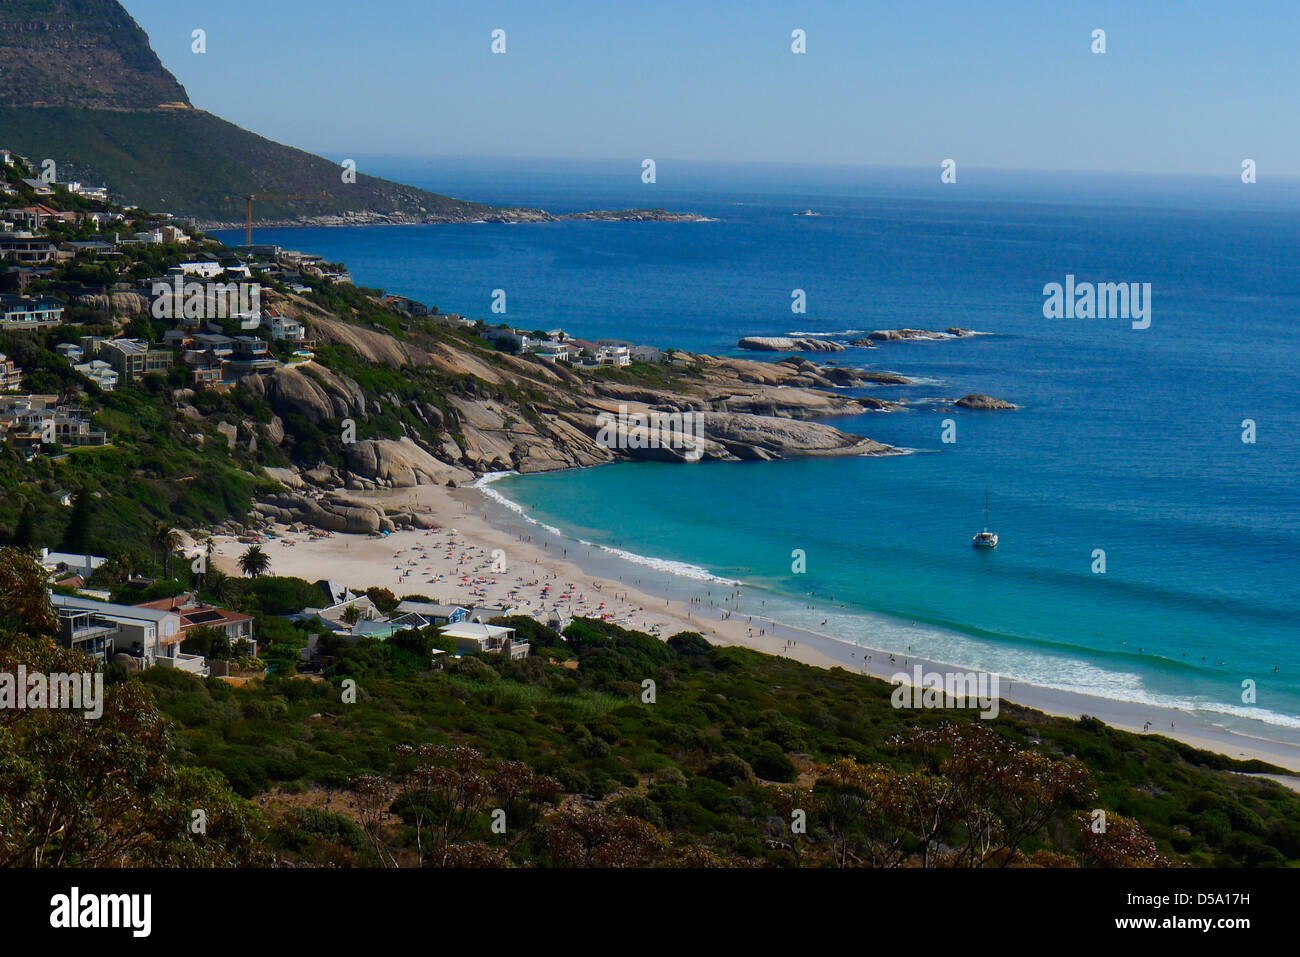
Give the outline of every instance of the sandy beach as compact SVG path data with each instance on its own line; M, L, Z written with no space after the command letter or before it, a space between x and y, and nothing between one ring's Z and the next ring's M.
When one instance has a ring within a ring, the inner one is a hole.
M384 537L338 534L319 537L281 527L261 546L271 560L271 573L314 581L327 578L360 590L373 585L390 589L396 596L423 595L434 601L464 605L513 605L518 613L544 620L591 616L666 638L682 631L696 631L717 644L739 645L821 667L838 667L883 678L919 665L927 670L952 671L953 666L777 623L738 609L743 585L683 578L669 589L657 588L641 566L596 555L587 546L557 537L503 509L476 488L415 487L365 495L392 507L413 506L434 516L438 529L396 531ZM1051 714L1076 718L1087 713L1117 728L1142 733L1156 733L1239 759L1255 758L1300 773L1300 741L1259 737L1228 730L1190 712L1051 689L1002 678L1000 698ZM248 546L228 536L216 536L213 565L230 575L240 575L236 559ZM602 575L591 572L593 558L599 558ZM1295 788L1300 778L1281 782Z

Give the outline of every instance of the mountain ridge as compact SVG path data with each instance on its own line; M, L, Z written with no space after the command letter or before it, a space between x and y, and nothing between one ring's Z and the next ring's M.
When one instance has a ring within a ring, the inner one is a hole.
M328 159L275 142L193 106L182 84L163 66L143 30L117 0L5 0L0 9L0 145L38 160L54 159L61 182L74 178L105 183L123 203L209 222L242 220L243 205L226 198L251 194L305 195L323 194L329 198L307 200L271 199L258 203L255 213L263 220L293 220L352 215L397 222L533 221L551 218L543 211L497 207L457 199L358 172L354 182L344 182L342 167Z

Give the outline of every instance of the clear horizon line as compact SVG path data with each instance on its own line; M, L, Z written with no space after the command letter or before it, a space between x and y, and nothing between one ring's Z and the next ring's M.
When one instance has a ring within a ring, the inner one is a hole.
M1062 168L962 165L958 168L978 172L1132 177L1225 179L1239 183L1241 170L1239 166L1223 171L1173 171L1162 169ZM442 153L328 150L317 152L322 156L366 156L416 160L478 160L524 162L640 162L644 157L634 159L629 155L607 156L509 155L499 154ZM794 167L837 169L844 170L939 171L942 159L932 165L912 164L825 162L798 160L761 160L703 159L666 156L654 158L659 166L667 162L706 166ZM1268 174L1259 181L1280 180L1300 182L1300 170L1290 172Z

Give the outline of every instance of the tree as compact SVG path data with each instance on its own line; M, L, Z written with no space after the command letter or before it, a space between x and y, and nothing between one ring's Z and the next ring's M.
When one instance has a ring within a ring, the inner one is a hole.
M181 539L179 533L160 521L154 523L150 538L151 544L156 551L160 552L164 579L170 578L169 569L171 559L180 547Z
M19 549L30 550L35 546L36 532L35 526L36 518L33 506L29 502L23 506L14 535L13 542Z
M91 551L90 538L92 515L92 507L91 498L85 489L79 489L72 498L71 512L64 533L60 547L62 551L74 554L86 554Z
M231 792L216 772L173 765L170 724L156 708L151 694L138 680L110 683L103 690L102 713L97 720L86 720L81 710L0 708L0 867L186 867L247 866L270 863L257 841L260 823L256 810ZM20 665L35 673L94 673L92 658L56 645L57 619L48 599L44 571L32 556L12 548L0 549L0 672L13 674ZM204 833L191 832L194 808L205 811Z
M248 576L255 579L269 571L271 563L269 557L262 550L259 545L252 545L241 555L238 561L241 570Z
M228 604L234 601L238 596L238 589L237 580L210 566L205 578L204 589L220 604Z

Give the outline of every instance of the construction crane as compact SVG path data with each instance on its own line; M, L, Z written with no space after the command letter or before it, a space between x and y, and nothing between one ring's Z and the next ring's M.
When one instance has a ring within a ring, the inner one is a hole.
M231 202L243 200L246 204L246 246L252 246L252 227L253 201L280 200L331 199L330 195L322 193L312 194L281 194L263 193L261 194L248 194L241 196L229 196L223 197L222 202Z

